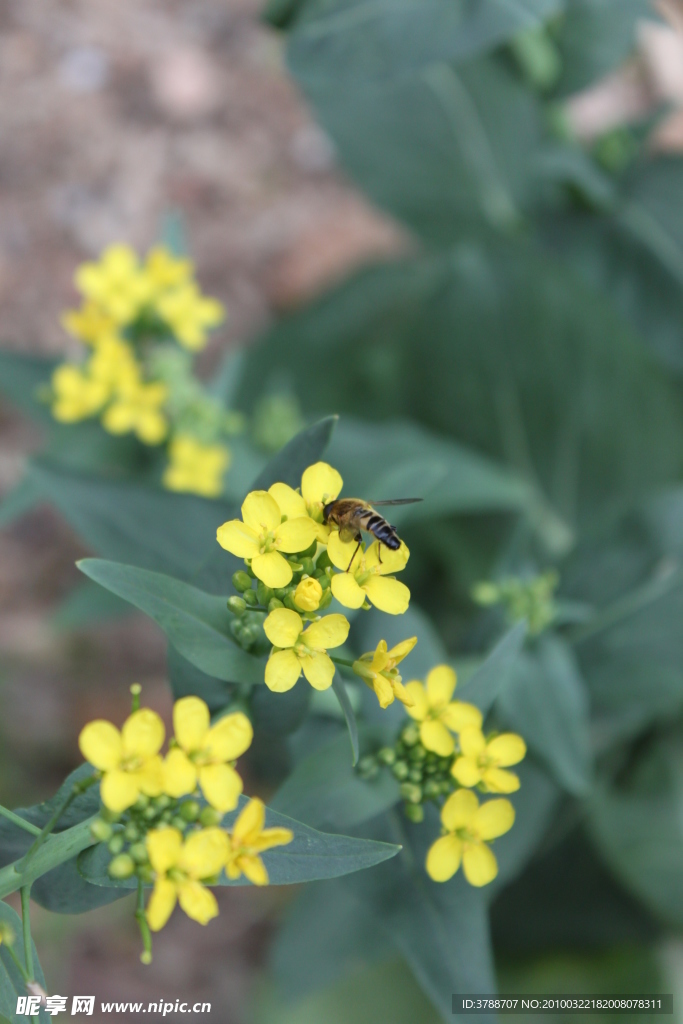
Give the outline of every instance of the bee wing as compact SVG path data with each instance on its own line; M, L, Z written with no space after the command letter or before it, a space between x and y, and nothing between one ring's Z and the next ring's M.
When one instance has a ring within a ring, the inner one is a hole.
M410 504L420 502L424 500L423 498L404 498L402 499L398 499L374 501L369 502L373 507L378 506L394 506Z

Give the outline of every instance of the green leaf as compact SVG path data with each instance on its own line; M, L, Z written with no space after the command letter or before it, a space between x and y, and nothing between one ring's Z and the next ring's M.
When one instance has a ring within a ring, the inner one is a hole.
M244 363L244 351L240 349L231 349L226 352L217 371L208 384L207 389L215 398L219 399L226 409L231 407L237 396Z
M12 489L3 496L0 502L0 527L7 526L39 503L42 497L40 490L30 476L25 475Z
M458 699L475 704L485 714L496 700L509 688L514 674L520 661L526 635L526 623L521 621L507 631L457 692Z
M302 474L306 468L320 459L328 444L338 420L338 416L329 416L304 429L291 440L270 461L251 486L251 490L267 490L274 482L283 482L294 488L300 487Z
M336 80L305 80L301 82L323 128L331 136L343 166L370 199L413 230L425 242L441 246L455 245L466 234L478 236L487 229L507 232L520 226L523 209L537 203L538 187L534 179L534 162L541 143L541 123L536 99L504 62L492 58L457 66L439 62L420 74L370 91L364 82L355 79L341 88Z
M39 396L41 388L49 386L52 373L61 360L27 355L6 350L0 350L0 393L18 409L31 418L44 425L54 426L55 422L51 415L49 405L41 401Z
M265 660L246 653L232 638L229 631L230 618L226 605L226 599L209 594L177 579L132 566L98 559L84 559L77 563L80 570L93 580L135 606L155 620L181 655L207 675L227 681L254 684L263 683Z
M639 19L652 16L654 12L649 0L568 0L557 39L564 70L558 89L565 96L583 89L600 79L628 57L634 51L636 24Z
M550 633L539 639L534 650L521 656L513 668L513 679L498 697L497 706L507 725L521 734L529 747L549 768L560 785L574 795L585 795L590 785L591 775L591 760L589 738L589 713L588 696L571 649L561 640Z
M233 506L226 503L167 491L119 479L115 480L67 470L43 460L31 462L30 475L42 492L60 511L86 544L100 554L112 559L133 562L145 568L166 571L185 578L193 576L201 562L212 553L220 561L222 553L215 540L217 527L236 514Z
M364 834L403 844L403 851L380 869L350 878L345 883L372 913L385 936L405 957L419 983L446 1020L452 1019L451 995L458 992L492 993L496 990L484 893L467 884L461 870L447 883L435 883L427 876L424 865L428 848L441 833L436 808L428 805L425 820L420 826L401 821L396 813L385 815L364 827ZM481 1023L494 1021L493 1015L484 1014Z
M352 765L356 766L359 756L359 745L358 728L353 708L343 681L337 671L333 677L332 688L338 700L347 725L352 752Z
M388 770L381 770L375 778L370 780L361 779L350 763L347 736L342 733L300 761L271 800L272 808L317 828L328 828L332 830L347 829L374 817L397 803L400 797L398 784ZM367 749L376 749L383 738L367 727L361 726L359 730L361 745Z
M132 610L129 604L119 598L111 592L88 580L80 584L61 601L52 617L52 624L55 628L68 631L82 629L130 614Z
M399 4L379 0L333 0L332 3L311 3L306 6L290 37L288 52L289 65L294 75L303 84L322 80L341 89L359 82L380 81L414 74L436 61L459 61L491 49L520 30L534 26L556 12L561 4L556 0L483 0L473 3L468 0L406 0Z
M230 701L234 693L234 687L224 681L206 674L182 656L170 642L167 649L167 671L174 701L186 696L194 695L199 697L207 703L212 713L224 708Z
M369 868L395 856L400 848L393 844L340 835L333 835L317 831L267 807L265 827L281 827L290 829L294 834L292 843L267 851L262 856L272 885L291 884L337 877ZM135 879L117 883L109 877L106 870L110 857L105 848L100 845L84 853L79 859L79 869L86 879L97 885L133 888L137 885ZM222 826L230 829L239 813L249 800L242 795L237 810L223 817ZM222 873L219 885L250 885L243 875L238 881L231 881Z
M17 997L26 995L25 984L5 945L3 943L0 947L0 1015L13 1024L25 1024L29 1017L16 1015ZM20 962L26 967L22 938L22 919L9 905L0 901L0 921L11 928L16 938L13 949ZM46 990L46 981L39 961L35 943L32 942L33 973L36 981ZM41 1008L36 1018L43 1024L53 1018Z

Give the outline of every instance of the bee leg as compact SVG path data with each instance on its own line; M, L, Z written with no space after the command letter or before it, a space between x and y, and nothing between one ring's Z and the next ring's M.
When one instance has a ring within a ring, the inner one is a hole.
M346 571L349 572L358 551L361 545L361 538L359 538L356 549L355 549Z
M378 541L378 560L381 565L382 562L381 555L382 543Z

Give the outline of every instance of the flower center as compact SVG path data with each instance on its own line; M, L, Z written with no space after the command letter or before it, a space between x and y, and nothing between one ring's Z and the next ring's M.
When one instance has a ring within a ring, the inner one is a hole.
M264 529L259 538L259 551L261 554L268 553L276 549L277 545L273 531L265 531Z
M121 764L121 770L128 772L134 772L140 769L143 763L143 758L135 754L131 754L122 759Z
M171 867L166 873L169 880L175 883L181 883L187 880L188 875L180 869L176 867Z

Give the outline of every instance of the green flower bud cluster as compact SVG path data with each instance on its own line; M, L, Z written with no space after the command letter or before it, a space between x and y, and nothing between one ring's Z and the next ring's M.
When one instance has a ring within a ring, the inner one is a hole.
M98 843L106 843L111 858L108 868L109 875L116 879L125 879L135 875L146 884L153 882L154 874L148 859L145 838L150 830L170 825L184 833L188 828L198 826L205 827L218 824L222 816L211 807L202 807L196 799L185 797L179 800L163 794L152 798L141 795L133 806L119 815L104 808L90 826L91 835Z
M420 741L419 728L412 722L405 725L393 747L384 747L360 759L356 769L360 777L366 780L374 778L382 767L389 768L400 785L400 792L404 802L404 813L412 822L421 822L424 817L424 803L428 801L440 802L458 787L450 772L455 756L443 757L425 749Z
M268 652L271 648L260 627L265 615L279 608L286 607L295 611L304 618L314 619L330 605L332 598L330 583L333 571L326 551L322 551L316 560L317 540L304 551L287 559L292 567L292 579L286 587L272 589L256 578L248 564L245 569L236 571L232 577L233 586L238 593L227 599L227 607L235 617L230 627L234 637L244 649L259 654ZM309 611L296 601L295 596L301 581L311 578L319 583L322 594L317 608ZM253 636L257 629L258 636Z
M529 631L532 635L538 635L551 625L558 613L553 594L559 582L559 575L554 569L529 579L514 577L505 578L497 582L485 581L476 584L472 592L473 601L483 606L504 605L509 621L516 622L526 618Z

